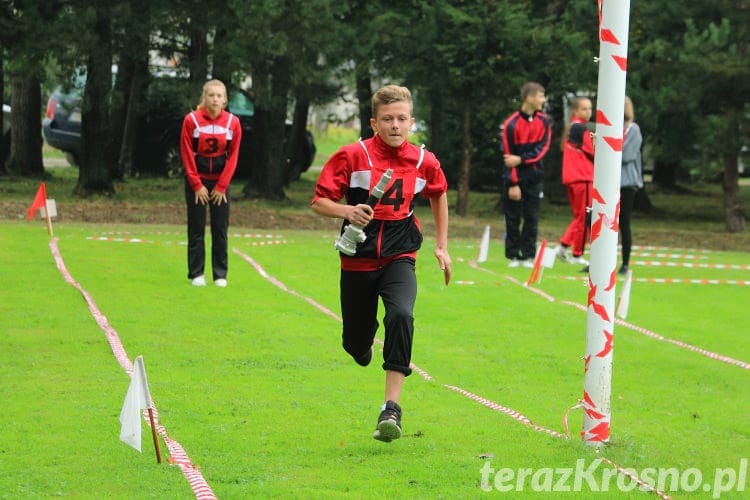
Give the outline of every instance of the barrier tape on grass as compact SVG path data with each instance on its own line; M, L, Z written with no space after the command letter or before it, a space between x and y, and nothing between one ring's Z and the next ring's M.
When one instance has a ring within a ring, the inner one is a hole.
M145 240L136 237L130 238L121 237L101 236L91 236L86 238L86 240L95 241L119 242L130 243L148 243L153 244L155 241Z
M233 251L239 255L247 262L265 279L282 290L294 296L302 299L315 308L339 322L342 322L341 318L329 309L324 306L313 299L302 295L294 290L290 289L280 281L267 273L254 259L233 247ZM412 363L410 366L411 369L427 380L433 380L433 378L426 372ZM373 340L380 345L384 344L378 339Z
M124 243L144 243L153 244L158 242L147 240L135 237L129 238L123 237L101 236L90 236L85 239L91 241L100 241ZM286 244L286 240L280 239L282 240L269 240L253 241L247 244L251 246L266 246ZM176 242L165 242L163 243L171 244L186 245L186 242L182 241ZM232 235L232 237L243 237L243 235Z
M700 269L731 270L750 270L750 265L730 264L718 264L706 263L657 261L635 261L631 264L635 266L652 267L678 267Z
M232 233L228 236L235 238L256 238L260 239L264 238L269 239L278 239L283 237L280 235L253 233ZM184 236L185 232L171 231L138 231L138 234L168 235L177 235ZM103 231L101 235L128 235L133 234L131 231Z
M653 338L703 355L711 359L727 363L745 369L750 369L750 363L739 360L692 345L685 342L668 338L644 328L625 321L616 317L615 323ZM557 301L554 297L534 287L529 286L510 276L506 276L506 279L542 297L551 302ZM586 306L569 301L562 301L559 303L575 307L585 312ZM477 266L473 261L469 263L474 267L482 271L482 268ZM569 277L572 280L585 280L586 278Z
M536 294L542 297L551 302L555 302L555 298L549 294L535 287L527 285L528 284L522 282L511 276L504 277L513 283L523 287Z
M569 433L565 434L535 424L521 413L507 407L500 405L480 396L455 386L443 384L445 388L458 393L488 408L502 413L511 417L518 422L528 426L537 432L541 432L557 438L569 439ZM312 299L304 296L295 291L290 289L279 280L269 274L252 258L236 249L232 249L254 268L263 278L284 291L298 298L302 298L317 309L341 322L339 317ZM654 493L666 500L671 498L653 486L645 482L624 468L602 456L600 458L620 473L631 478L646 490ZM410 367L427 381L434 381L433 377L424 370L411 363ZM564 420L567 433L567 411ZM382 343L376 338L376 342Z
M675 253L665 253L643 252L631 252L631 257L647 257L662 258L679 259L688 260L707 259L706 255L685 254Z
M716 279L702 279L680 278L641 278L633 278L634 282L642 283L661 284L687 284L710 285L725 285L750 286L750 280ZM561 276L558 278L570 281L585 281L589 278L583 277L565 276Z
M748 370L750 370L750 363L739 360L723 355L677 340L666 337L647 329L633 324L618 318L616 318L614 323L627 328L647 336L703 355L709 358L729 364ZM559 303L575 307L586 312L586 308L584 305L569 301L562 301Z
M120 365L128 374L132 376L133 366L117 333L100 310L90 295L72 276L67 270L57 244L59 238L53 238L49 245L52 254L58 269L68 283L79 291L88 305L90 311L96 322L105 334L114 355ZM200 472L191 462L183 447L176 441L169 437L164 426L158 423L158 410L152 400L151 404L154 416L155 429L163 439L170 454L169 462L179 466L190 485L197 499L202 500L212 500L216 498L212 490L205 480ZM143 416L146 423L150 425L145 409Z
M632 248L633 250L644 251L653 251L676 252L674 251L685 253L700 253L704 254L713 253L712 251L707 249L685 248L681 248L669 247L665 246L633 245Z

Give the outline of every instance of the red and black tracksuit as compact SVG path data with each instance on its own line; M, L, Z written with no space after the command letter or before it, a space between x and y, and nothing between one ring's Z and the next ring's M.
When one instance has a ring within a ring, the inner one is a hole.
M529 260L535 258L541 199L543 195L543 159L549 149L552 133L550 119L543 112L534 112L531 116L519 110L506 119L503 125L502 139L503 153L521 157L521 166L509 168L503 165L503 186L501 190L504 208L506 228L505 245L505 256L509 259ZM509 200L508 195L508 188L516 185L520 187L522 196L521 200Z
M387 169L392 169L392 177L382 197L374 209L373 219L364 229L366 240L358 246L354 256L341 255L340 295L343 325L342 339L344 350L357 360L367 353L371 347L378 327L378 300L382 299L385 309L384 323L385 329L383 369L398 371L409 376L413 336L413 311L417 290L415 259L422 242L421 224L413 212L417 195L432 198L438 197L447 191L447 183L439 162L431 152L407 142L396 148L387 145L377 136L342 147L324 165L315 188L313 203L320 198L326 198L337 202L344 198L349 206L365 203L371 191ZM349 222L344 221L342 233Z
M587 209L591 204L594 174L594 148L592 136L586 125L585 121L577 117L572 117L568 135L564 144L562 160L562 182L566 187L573 218L559 242L563 245L571 248L573 256L577 257L583 254L589 231L589 221Z
M188 279L204 275L205 259L205 243L206 207L195 202L195 192L205 185L209 192L215 190L226 193L227 202L219 205L209 202L212 243L212 267L213 279L225 279L228 268L227 235L228 231L230 198L229 185L237 167L238 153L242 135L242 128L237 117L224 110L214 119L203 108L199 109L186 115L183 120L180 142L181 156L185 173L185 198L187 207L188 231Z

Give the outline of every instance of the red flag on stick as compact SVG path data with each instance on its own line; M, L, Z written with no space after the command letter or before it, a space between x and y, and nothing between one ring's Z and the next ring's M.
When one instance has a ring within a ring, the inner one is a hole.
M41 182L38 189L33 201L28 211L28 215L27 216L28 220L33 220L35 211L41 208L46 208L46 190L45 183Z
M546 239L543 239L537 252L535 259L533 268L529 278L528 279L525 284L529 285L541 280L541 276L543 272L542 268L544 260L544 256L547 244Z

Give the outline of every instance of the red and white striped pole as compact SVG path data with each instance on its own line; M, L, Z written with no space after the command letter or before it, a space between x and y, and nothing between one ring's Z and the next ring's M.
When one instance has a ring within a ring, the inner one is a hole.
M599 3L601 7L599 33L600 47L597 97L596 130L591 232L590 262L583 406L584 410L582 436L583 442L594 446L608 442L610 437L611 389L615 311L615 295L621 167L629 17L630 0L604 0Z

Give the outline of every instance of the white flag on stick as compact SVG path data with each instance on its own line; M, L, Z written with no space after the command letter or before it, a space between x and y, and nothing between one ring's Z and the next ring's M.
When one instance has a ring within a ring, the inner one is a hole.
M556 260L556 249L545 245L541 263L543 267L549 268L553 268Z
M144 366L142 356L138 356L135 360L131 380L124 402L119 419L121 424L120 440L141 452L141 432L142 410L150 407L150 395Z
M632 278L632 270L628 270L626 274L622 289L617 301L616 311L616 315L622 319L626 319L628 313L630 292L631 292Z
M490 240L490 227L488 224L485 228L483 235L480 241L478 259L477 257L477 262L480 263L486 262L487 259Z

